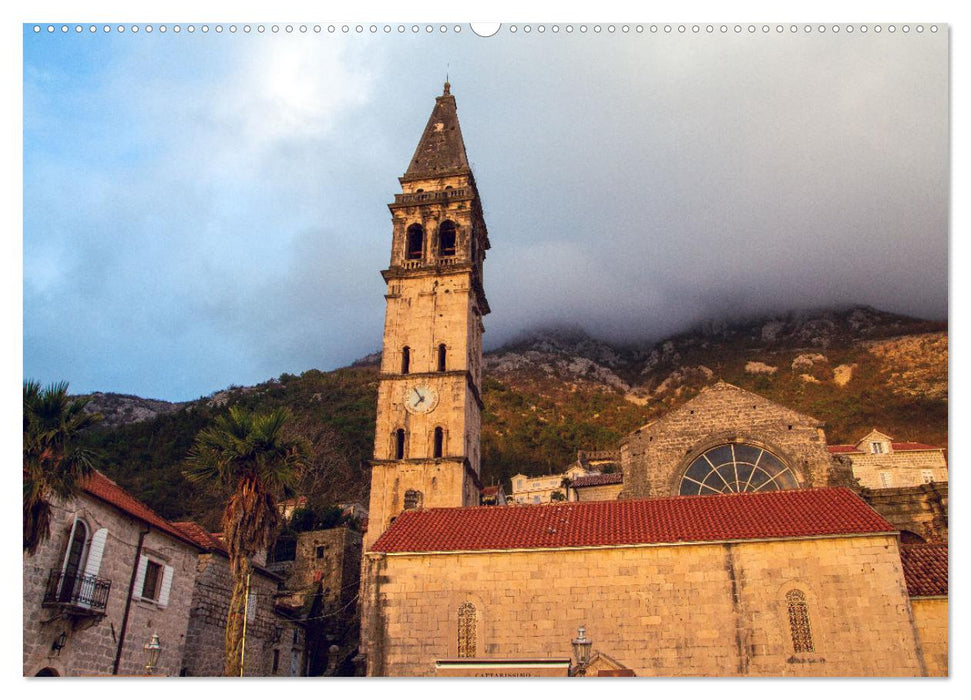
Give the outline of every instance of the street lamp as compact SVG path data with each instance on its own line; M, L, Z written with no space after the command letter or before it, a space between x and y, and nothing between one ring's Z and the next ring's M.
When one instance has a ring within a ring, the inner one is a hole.
M152 637L149 643L147 643L144 647L146 653L147 661L145 668L148 674L151 675L156 668L161 649L160 641L156 632Z
M50 656L59 656L61 650L66 646L67 636L65 632L63 632L56 638L52 644Z
M578 629L578 634L576 639L572 640L573 653L576 660L576 665L573 676L586 676L586 668L589 663L592 645L592 641L585 636L585 627L581 625Z

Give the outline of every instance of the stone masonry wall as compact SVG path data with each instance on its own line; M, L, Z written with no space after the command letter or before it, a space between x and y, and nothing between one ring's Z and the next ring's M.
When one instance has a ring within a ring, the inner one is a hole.
M149 529L144 541L143 553L160 563L172 567L172 580L168 603L164 607L153 601L132 600L119 670L120 675L146 675L144 645L157 633L162 647L155 676L178 676L182 661L195 573L197 548L154 529L93 497L84 495L74 501L55 505L50 539L40 547L34 556L23 556L23 673L31 677L44 668L51 668L60 676L98 676L111 675L122 632L122 622L133 571L140 532ZM79 620L76 626L68 619L57 616L57 609L42 606L48 575L52 569L61 570L75 515L84 520L89 529L89 537L100 528L106 528L108 533L98 577L112 581L105 617ZM67 636L66 646L56 656L51 649L52 643L63 631Z
M928 676L948 676L948 600L944 598L920 598L910 600L915 624L918 631Z
M609 484L609 485L585 487L575 490L578 501L593 501L616 500L623 489L623 484Z
M225 629L232 587L232 579L227 557L216 552L199 556L197 582L192 596L191 615L187 636L183 675L194 676L223 676L225 660ZM255 598L255 608L251 617L247 618L244 657L244 676L280 676L299 675L302 668L303 634L299 626L274 612L274 600L278 587L277 580L257 570L251 577L250 595ZM277 655L277 670L273 670L274 650ZM297 660L295 674L291 674L294 656Z
M369 616L362 621L369 675L433 676L435 659L457 657L457 609L468 600L476 607L476 656L500 658L546 658L571 656L570 641L583 624L597 651L608 655L640 676L914 676L923 674L895 536L877 536L671 546L427 555L368 555L364 574ZM814 653L794 653L785 595L794 588L806 593Z
M810 417L791 410L757 395L725 383L720 383L705 389L695 398L655 422L632 433L621 446L621 461L624 477L623 498L651 498L678 495L681 476L689 463L710 447L731 442L747 442L769 450L788 464L802 487L823 487L837 484L832 472L834 464L828 452L821 424Z
M850 453L846 455L851 459L854 476L859 479L860 486L873 489L885 488L880 476L881 472L889 473L891 481L889 487L897 487L918 486L924 484L923 471L930 470L934 482L948 482L948 474L946 462L941 451L937 450L907 451L880 454L858 453Z
M947 482L936 483L900 488L864 490L860 495L870 506L897 528L917 534L928 542L948 543L948 494L949 488Z

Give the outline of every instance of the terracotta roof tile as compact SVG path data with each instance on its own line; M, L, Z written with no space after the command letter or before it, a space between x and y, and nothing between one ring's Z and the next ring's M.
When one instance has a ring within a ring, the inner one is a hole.
M909 595L913 597L928 596L946 596L948 592L948 547L944 544L919 544L901 546L900 551L904 573Z
M891 442L893 451L911 451L934 450L939 450L943 448L916 442ZM856 453L863 454L863 452L857 449L855 445L828 445L829 452L834 454L841 453Z
M896 451L907 451L930 450L938 450L943 448L916 442L892 442L892 449Z
M173 525L183 533L187 537L205 549L226 552L226 547L222 540L216 537L215 534L209 532L193 521L174 522Z
M136 499L114 482L99 471L94 470L83 487L86 492L112 505L120 510L153 526L181 540L196 544L194 540L152 510L146 505Z
M600 474L578 477L573 480L571 484L572 488L580 488L584 487L610 485L623 483L623 474L619 472L607 474Z
M451 508L405 511L372 547L373 552L415 552L574 547L781 538L821 535L891 532L896 530L849 489L800 490L709 496L685 496L659 499L580 502L551 505Z

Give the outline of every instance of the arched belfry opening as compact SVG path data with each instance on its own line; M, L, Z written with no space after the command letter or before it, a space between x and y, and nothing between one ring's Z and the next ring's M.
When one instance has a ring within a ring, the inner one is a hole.
M419 260L423 258L424 230L420 224L413 224L407 228L406 253L406 260Z
M456 228L455 223L450 220L446 220L439 226L439 249L438 253L440 257L450 257L456 255Z

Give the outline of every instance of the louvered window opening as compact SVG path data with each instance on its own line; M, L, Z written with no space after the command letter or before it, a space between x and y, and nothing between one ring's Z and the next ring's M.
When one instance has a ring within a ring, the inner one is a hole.
M474 605L469 602L465 602L459 607L458 616L458 656L461 658L472 658L476 656L476 610Z

